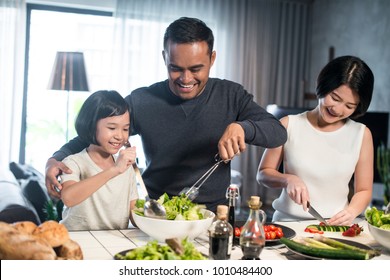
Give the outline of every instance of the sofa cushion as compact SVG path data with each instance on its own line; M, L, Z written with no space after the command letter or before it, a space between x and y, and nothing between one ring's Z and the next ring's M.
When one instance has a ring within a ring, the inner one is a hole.
M22 179L28 179L32 177L36 177L40 180L43 180L44 182L44 177L40 172L30 165L26 164L20 164L15 162L11 162L9 165L10 171L14 174L15 178L19 180Z
M36 217L29 220L34 220L34 222L40 223L40 219L34 207L29 200L24 197L22 189L18 182L12 173L8 170L0 169L0 217L8 222L13 221L11 222L21 221L29 219L32 215ZM26 214L26 218L23 218L22 212ZM16 211L15 215L11 214L14 210ZM19 208L15 206L20 206Z
M16 185L19 185L19 183L18 181L11 171L7 169L1 168L0 169L0 183L5 182Z
M35 212L29 207L28 207L21 205L13 204L11 204L1 211L0 212L0 221L8 223L12 223L20 221L30 221L38 225L40 224L40 221Z
M31 177L30 179L21 181L21 185L22 191L24 195L31 203L34 207L41 221L45 221L47 218L46 207L50 200L46 187L43 181L40 180L35 177Z

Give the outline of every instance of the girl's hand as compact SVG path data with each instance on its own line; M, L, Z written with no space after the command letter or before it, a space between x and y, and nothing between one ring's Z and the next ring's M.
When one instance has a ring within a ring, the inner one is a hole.
M331 225L344 225L349 226L353 224L354 223L355 215L348 210L348 208L339 212L328 220L326 221Z
M134 147L129 147L125 149L124 149L119 152L119 156L115 164L120 174L121 173L125 172L128 168L130 166L134 163L135 163L136 157L136 148Z
M294 175L289 175L287 179L287 185L286 190L289 196L292 200L298 204L303 206L304 211L307 211L307 203L310 199L309 198L309 193L305 184L300 178Z

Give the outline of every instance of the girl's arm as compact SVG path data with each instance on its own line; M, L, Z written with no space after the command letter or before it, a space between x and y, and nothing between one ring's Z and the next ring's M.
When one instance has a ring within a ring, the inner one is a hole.
M113 166L95 175L80 181L67 181L62 184L63 188L61 194L61 198L63 202L67 207L71 207L76 205L80 203L86 199L90 196L111 179L116 176L126 171L135 161L136 154L135 153L135 147L131 147L120 151L118 159Z
M97 174L93 176L78 182L74 181L67 181L61 184L63 188L61 194L61 198L64 204L68 207L72 207L82 202L94 193L108 181L112 178L120 174L119 170L114 166Z

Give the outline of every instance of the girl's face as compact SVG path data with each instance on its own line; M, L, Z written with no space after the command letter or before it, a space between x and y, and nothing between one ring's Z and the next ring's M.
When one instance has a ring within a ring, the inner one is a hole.
M106 152L110 154L116 154L123 145L128 141L130 125L129 111L124 114L119 116L114 116L101 119L97 122L96 135L97 141L102 149Z
M357 107L359 103L359 98L358 94L354 93L347 85L342 85L328 94L324 97L319 99L320 111L320 115L322 119L325 123L331 124L347 118L353 114Z

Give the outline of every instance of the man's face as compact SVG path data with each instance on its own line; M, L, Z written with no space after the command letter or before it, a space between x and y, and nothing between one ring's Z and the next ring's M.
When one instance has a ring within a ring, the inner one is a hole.
M208 52L208 44L204 41L199 42L180 44L168 42L167 49L162 52L163 56L168 72L169 87L173 93L183 99L191 99L199 95L203 90L208 80L210 70L215 60L216 55L214 51L212 53L211 58Z

